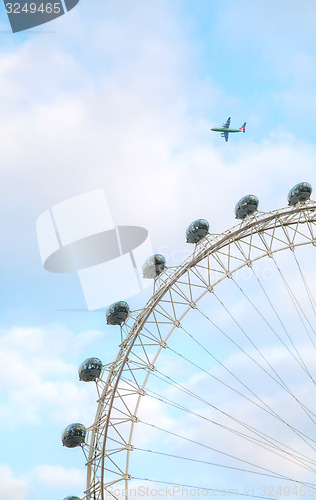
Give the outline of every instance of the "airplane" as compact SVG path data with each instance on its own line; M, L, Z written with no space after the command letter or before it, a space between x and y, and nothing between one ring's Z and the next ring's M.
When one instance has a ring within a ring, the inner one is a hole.
M245 133L246 122L238 129L231 129L229 128L230 126L231 117L229 117L226 122L226 123L223 124L222 128L212 128L211 131L220 132L222 137L225 137L226 143L228 140L228 134L231 133L236 133L241 132Z

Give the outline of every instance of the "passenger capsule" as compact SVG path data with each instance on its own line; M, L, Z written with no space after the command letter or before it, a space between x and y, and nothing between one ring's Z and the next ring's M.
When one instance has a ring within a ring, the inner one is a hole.
M189 243L197 243L200 241L208 234L209 230L209 224L206 220L202 219L197 219L199 220L196 220L190 224L186 231L186 241Z
M154 254L154 255L148 258L143 265L142 269L143 271L143 276L144 278L153 279L160 275L164 270L166 267L166 262L165 257L159 254Z
M312 192L312 188L310 184L306 182L301 182L303 183L296 184L290 191L288 195L288 201L289 205L295 205L299 202L303 202L309 199L310 199L310 197Z
M259 203L259 201L257 197L253 195L248 195L244 197L236 204L235 209L235 214L237 219L243 219L247 216L252 214L257 210Z
M68 496L63 499L64 500L81 500L79 497L75 496Z
M100 359L98 358L88 358L81 364L78 370L79 375L79 379L86 382L90 381L94 381L99 378L102 370L102 363Z
M123 301L118 301L120 302L113 303L108 309L106 313L107 324L114 325L120 325L125 322L128 316L129 312L129 307L127 303Z
M67 426L62 435L62 441L63 445L69 448L73 448L78 446L85 442L86 430L85 426L79 423L75 423Z

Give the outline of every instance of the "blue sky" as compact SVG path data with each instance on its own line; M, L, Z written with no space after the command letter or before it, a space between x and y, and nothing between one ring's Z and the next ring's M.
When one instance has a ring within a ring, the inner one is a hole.
M82 495L84 460L80 450L66 451L60 444L60 433L70 421L92 421L96 406L92 388L77 383L76 368L85 357L97 354L106 363L114 358L119 340L105 323L103 312L72 312L66 310L86 308L77 275L51 274L43 269L38 251L35 224L39 215L55 204L93 189L104 188L116 225L141 225L149 230L154 249L169 254L186 255L184 233L188 224L199 216L210 220L211 232L218 233L235 224L233 209L239 198L251 192L259 197L261 210L266 211L285 206L288 189L302 180L315 184L316 143L313 123L316 112L316 7L314 1L299 2L282 0L277 3L247 0L219 2L180 0L124 1L80 0L78 6L65 16L39 28L18 34L12 34L3 7L0 12L1 164L1 289L0 354L3 366L9 366L11 371L0 374L2 446L0 473L0 500L20 500L61 498L72 493ZM208 130L224 121L232 116L232 127L239 127L247 121L246 134L232 136L228 143ZM141 308L147 297L146 293L130 300L132 308Z

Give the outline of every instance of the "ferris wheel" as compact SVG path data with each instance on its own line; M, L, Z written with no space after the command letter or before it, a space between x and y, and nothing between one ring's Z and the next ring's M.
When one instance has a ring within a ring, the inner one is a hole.
M234 208L238 225L220 234L210 234L208 222L200 218L187 228L187 242L195 245L193 252L180 266L168 268L163 256L157 254L147 259L143 269L144 277L154 279L153 295L142 310L130 311L126 302L114 303L107 312L107 323L120 328L120 346L115 361L104 366L99 358L88 358L79 369L80 380L95 382L98 395L98 404L94 422L88 429L80 423L68 425L63 435L63 445L70 447L81 446L86 457L87 483L84 500L115 498L186 496L250 496L254 498L307 497L316 495L316 400L315 396L316 364L316 286L315 282L316 202L310 200L311 185L302 182L289 191L287 208L267 212L258 212L258 199L252 194L241 199Z

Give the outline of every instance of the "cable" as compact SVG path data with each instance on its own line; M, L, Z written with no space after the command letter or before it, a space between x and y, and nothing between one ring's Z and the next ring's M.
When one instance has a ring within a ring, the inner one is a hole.
M210 465L216 467L225 468L238 471L243 472L249 473L261 476L274 478L279 479L281 478L277 475L271 474L267 474L256 471L252 471L247 469L243 469L227 465L220 464L212 462L195 459L189 457L185 457L166 453L152 450L148 450L140 448L135 447L134 450L139 451L160 455L178 459ZM313 488L316 487L316 484L310 483L303 483ZM289 478L289 481L297 483L297 481L293 479Z
M146 393L154 399L174 407L196 417L218 426L225 430L229 431L246 440L282 458L298 465L302 465L307 469L313 472L316 472L310 465L306 463L299 457L284 450L278 446L270 442L269 440L279 442L271 437L264 434L260 431L255 431L252 429L249 430L260 437L266 441L263 442L248 435L215 421L210 419L166 398L160 395L156 397L148 393L158 394L153 391L147 390ZM295 460L292 460L266 447L268 446L275 449L290 456ZM291 450L303 456L308 462L316 464L314 461L293 449ZM278 442L283 446L291 449L282 443ZM264 436L266 436L270 439L268 439Z
M155 425L150 423L139 420L143 424L156 429L160 431L197 445L210 450L234 459L252 466L259 469L267 472L272 474L276 474L280 479L290 480L290 478L281 474L276 473L273 471L264 467L255 464L249 461L240 458L212 447L181 435ZM300 481L294 480L296 483L303 484Z

